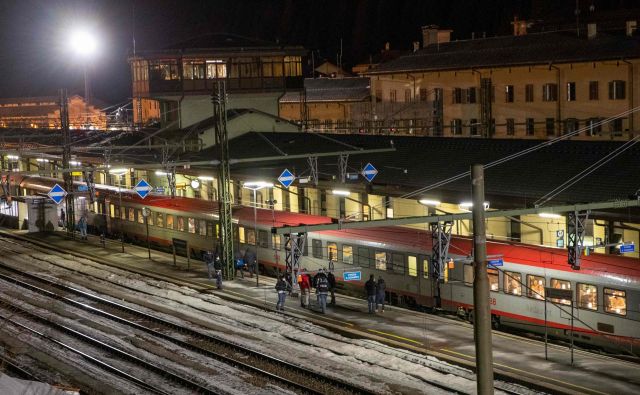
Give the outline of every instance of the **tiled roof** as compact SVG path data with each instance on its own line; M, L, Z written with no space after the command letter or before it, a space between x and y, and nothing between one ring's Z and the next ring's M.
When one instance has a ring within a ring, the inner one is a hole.
M307 102L324 102L347 101L362 101L367 99L370 95L370 79L357 77L355 78L327 78L305 79L304 84L306 91L306 98ZM300 102L300 92L287 92L280 100L281 103L296 103Z
M640 58L640 37L601 33L591 40L584 36L577 37L575 32L566 32L539 33L520 36L511 36L481 39L456 41L432 45L413 53L382 64L367 73L374 74L419 71L430 71L447 70L541 64Z

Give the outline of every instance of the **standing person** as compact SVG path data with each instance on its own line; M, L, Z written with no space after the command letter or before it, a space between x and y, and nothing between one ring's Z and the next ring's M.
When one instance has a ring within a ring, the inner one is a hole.
M239 270L242 279L243 277L244 279L244 270L245 262L240 253L239 251L235 256L235 263L234 261L235 267L235 273L237 278L237 274Z
M276 306L276 310L283 311L284 311L284 307L286 296L287 289L288 287L283 275L279 275L275 288L277 292L278 296L278 300Z
M249 271L250 276L252 279L255 270L256 264L256 256L252 249L249 246L245 251L244 258L244 262L247 267Z
M331 295L330 305L335 306L335 292L336 280L334 274L330 270L327 275L327 278L329 287L330 297Z
M327 277L324 272L324 269L320 269L318 273L315 278L316 278L316 287L317 301L320 307L322 315L326 313L326 304L327 296L329 288L329 283Z
M214 256L213 252L209 251L204 254L204 260L207 267L208 277L209 280L212 280L215 273Z
M66 215L63 207L62 209L61 207L60 212L60 225L62 228L66 228Z
M86 215L84 214L80 217L78 225L80 233L81 239L83 240L87 240L87 222Z
M376 311L378 311L378 306L380 303L381 307L381 308L380 312L384 312L385 298L385 292L386 286L385 282L381 276L379 276L377 284L376 293Z
M308 308L309 306L311 283L309 275L306 273L306 269L303 269L301 273L300 273L298 277L298 281L301 292L301 297L300 302L302 307Z
M376 299L376 294L377 286L375 280L373 273L365 284L365 288L367 296L368 306L368 310L369 314L374 314L374 310Z
M222 281L223 281L222 269L223 263L221 259L220 260L220 256L216 251L215 256L214 267L216 275L216 283L217 289L222 290L223 285Z

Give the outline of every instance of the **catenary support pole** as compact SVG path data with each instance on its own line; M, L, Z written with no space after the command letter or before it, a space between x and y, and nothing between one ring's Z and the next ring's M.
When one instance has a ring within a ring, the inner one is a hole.
M473 211L474 259L474 284L473 288L474 310L474 334L476 353L477 393L482 395L493 394L493 368L491 326L491 315L489 301L489 284L487 270L485 221L484 210L484 170L482 165L474 164L471 171Z

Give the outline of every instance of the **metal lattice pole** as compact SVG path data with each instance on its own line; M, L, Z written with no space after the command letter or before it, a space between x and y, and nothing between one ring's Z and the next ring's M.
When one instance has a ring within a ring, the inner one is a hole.
M73 192L73 181L71 173L69 170L70 165L69 164L71 157L71 148L69 124L68 94L66 89L60 89L60 110L61 128L63 135L63 151L62 160L63 172L64 188L67 192L65 200L66 217L67 221L66 227L67 233L70 233L72 237L74 237L75 222Z
M432 250L431 263L433 276L435 287L434 291L435 303L435 307L441 308L440 286L444 281L444 267L447 259L453 225L453 221L439 221L441 222L431 223L430 225L432 237Z
M580 270L580 259L584 243L585 224L588 219L590 211L588 210L583 212L574 211L568 213L567 220L567 236L568 264L575 270Z
M220 164L218 168L218 175L217 179L218 187L218 205L219 223L218 244L221 250L220 258L223 264L223 273L227 279L232 279L234 275L234 255L233 240L232 217L232 202L230 188L230 172L228 139L226 119L226 88L225 81L217 81L214 86L212 95L215 145L218 151Z

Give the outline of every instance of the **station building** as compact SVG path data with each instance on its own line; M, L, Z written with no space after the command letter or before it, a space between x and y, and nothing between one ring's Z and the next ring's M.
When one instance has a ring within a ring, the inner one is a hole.
M0 98L0 128L7 128L60 129L60 110L59 97L53 96L43 96L41 97L6 98ZM69 124L71 129L102 130L107 129L107 114L94 102L89 103L82 97L78 95L72 95L68 98Z

